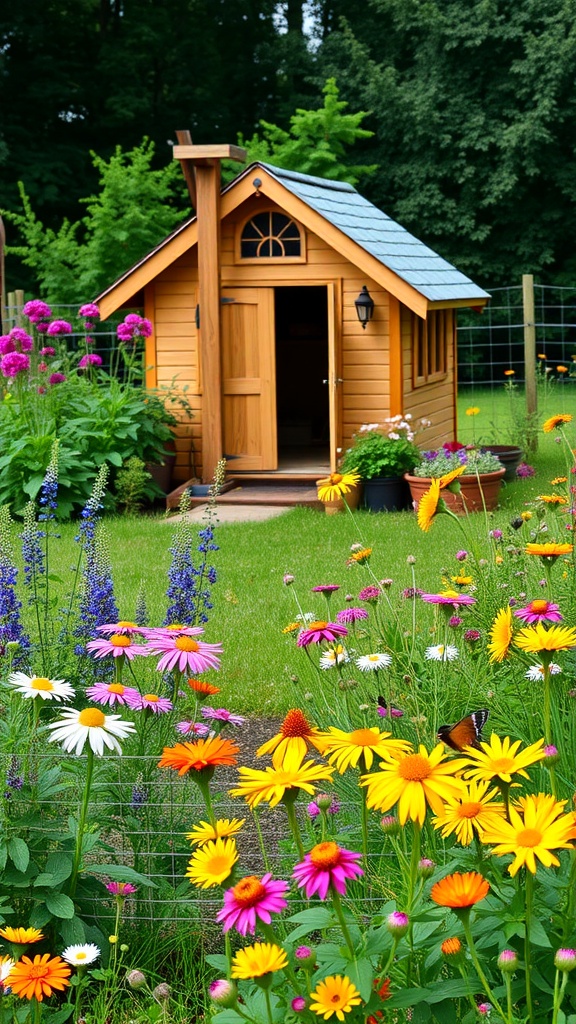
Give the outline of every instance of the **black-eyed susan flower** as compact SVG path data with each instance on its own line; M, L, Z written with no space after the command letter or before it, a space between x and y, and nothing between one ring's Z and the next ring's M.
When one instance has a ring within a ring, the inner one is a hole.
M369 771L375 757L388 758L408 749L410 745L405 741L392 738L389 732L382 731L377 726L357 729L349 732L331 726L324 735L325 739L324 754L328 757L329 763L335 765L340 774L344 773L349 767L357 767L360 761L363 770Z
M359 992L347 976L333 975L325 978L317 984L316 988L311 994L310 1010L327 1021L334 1013L340 1022L345 1021L345 1014L351 1011L354 1006L360 1005L362 1001Z
M576 627L558 626L554 625L548 628L540 621L534 625L521 629L514 640L514 645L529 653L539 653L566 650L576 647Z
M418 752L409 751L397 755L389 762L381 762L379 772L361 777L360 784L367 788L367 807L385 812L398 803L398 818L402 826L409 819L424 824L428 804L436 814L441 814L447 799L464 791L465 783L457 774L466 766L466 761L458 759L446 761L445 746L440 742L429 754L424 746L420 745Z
M244 798L251 808L257 807L262 802L267 802L272 807L276 806L289 792L293 797L299 789L313 796L315 789L315 782L330 779L335 769L329 766L319 765L310 761L302 763L300 755L293 751L288 751L281 765L268 766L265 770L260 770L243 767L239 768L239 785L228 792L231 796Z
M234 838L220 838L205 843L191 856L185 875L193 885L205 889L221 885L228 879L238 858L237 846Z
M274 765L281 765L288 752L294 752L302 761L310 749L315 747L321 754L326 743L319 729L311 724L303 712L297 708L292 708L287 713L277 734L260 746L257 751L257 757L272 753Z
M490 821L490 814L503 814L505 809L503 804L498 802L500 795L496 788L489 789L489 781L480 782L470 781L464 792L456 797L448 797L443 812L433 819L433 824L436 829L440 829L443 839L454 833L459 843L465 846L470 845L475 835L481 835L484 825Z
M360 480L360 476L355 470L344 474L338 473L333 473L328 477L318 481L318 496L319 500L324 502L337 500L347 494L357 485Z
M428 532L436 515L439 511L440 495L440 479L433 478L430 486L420 499L418 504L417 515L417 522L420 529L424 532Z
M233 958L231 973L233 979L255 979L285 968L288 964L286 952L276 944L258 942L237 951Z
M472 766L466 773L466 778L481 781L493 781L509 784L515 775L528 778L526 768L544 759L544 740L542 739L520 750L521 740L511 741L509 737L501 738L493 733L488 741L480 741L478 749L470 747L466 748L466 754Z
M204 821L200 821L190 832L186 834L186 838L194 845L202 845L207 842L219 838L228 838L236 835L245 823L245 819L239 819L235 818L231 819L217 819L214 824Z
M495 818L483 831L483 842L495 845L492 852L496 855L514 854L514 859L507 869L513 877L523 865L532 873L536 874L537 858L545 867L559 866L559 860L551 851L561 849L573 849L573 841L576 837L576 816L574 812L564 813L565 800L557 801L552 795L541 793L520 798L518 805L509 807L509 819Z

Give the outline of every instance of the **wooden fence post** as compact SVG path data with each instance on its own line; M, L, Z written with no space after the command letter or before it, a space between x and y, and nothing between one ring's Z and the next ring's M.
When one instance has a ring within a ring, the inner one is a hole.
M536 337L534 291L534 279L532 274L523 274L522 279L523 307L525 382L526 419L526 442L528 450L532 453L536 452L538 447L537 418L536 354Z

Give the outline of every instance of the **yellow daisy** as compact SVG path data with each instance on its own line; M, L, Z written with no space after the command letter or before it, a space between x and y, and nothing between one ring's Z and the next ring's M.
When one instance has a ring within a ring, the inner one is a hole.
M329 501L336 500L347 494L352 488L356 486L360 479L360 475L355 471L342 474L338 473L333 473L327 478L317 481L318 491L318 498L322 501Z
M576 647L576 627L552 626L547 629L541 621L533 625L520 630L514 641L514 645L529 653L537 653L564 650Z
M450 486L453 482L465 472L466 468L466 464L463 464L443 475L440 479L440 490Z
M553 486L562 484L567 483L567 477L565 476L561 476L555 478L551 480L551 485Z
M451 797L447 799L443 812L434 818L432 823L435 828L440 830L443 838L455 833L458 842L464 846L470 845L475 834L481 834L491 815L504 813L504 804L493 802L500 796L496 788L489 789L489 781L478 782L472 781L467 784L466 790L455 798Z
M380 772L361 777L361 785L367 787L367 806L385 813L398 802L398 819L402 826L409 818L422 824L425 820L427 803L436 815L442 814L446 800L450 797L456 798L465 788L465 782L456 776L466 765L466 761L457 759L446 760L444 744L440 742L429 754L424 746L420 745L418 752L401 753L390 762L380 762Z
M566 555L572 553L573 549L573 544L569 543L563 543L549 542L547 543L529 543L526 547L526 553L532 555L537 555L548 560L552 561L562 555Z
M422 495L418 504L417 517L418 526L424 532L428 532L437 513L440 499L440 480L433 477L430 488Z
M475 416L480 413L480 408L476 406L471 406L466 409L465 412L467 416Z
M508 605L497 613L490 631L490 642L488 646L491 662L502 662L507 655L513 638L513 617L511 608Z
M410 745L407 741L391 739L391 733L385 731L381 732L377 726L357 729L351 732L347 732L332 726L325 734L326 740L325 755L328 756L329 763L335 765L339 773L343 774L349 767L357 767L358 763L362 760L361 768L366 771L370 770L375 755L387 759L409 749Z
M529 777L525 768L545 758L543 738L519 751L521 740L511 741L509 737L501 738L493 733L489 741L480 741L479 749L467 747L466 753L473 767L465 773L467 778L479 781L500 781L504 783L511 783L513 775L519 775L525 778Z
M318 982L315 990L311 994L310 1010L327 1021L334 1013L339 1021L344 1021L345 1015L355 1006L362 1002L359 992L347 976L337 975L331 975Z
M471 585L473 582L473 577L468 575L460 574L451 578L452 580L457 586L462 587Z
M303 712L299 709L293 708L288 711L281 725L280 732L260 746L257 751L257 756L272 754L274 765L281 765L287 753L293 751L303 760L311 746L322 753L326 742L318 728L310 724Z
M284 799L285 793L299 788L312 796L315 791L314 782L330 779L335 768L316 764L310 761L302 763L302 759L296 751L288 751L282 764L270 766L263 771L244 767L239 768L240 781L237 787L229 791L231 796L244 798L252 809L262 802L268 802L272 808Z
M559 427L563 424L571 422L573 417L569 414L558 414L551 417L546 420L542 428L544 432L548 433Z
M185 875L193 885L205 889L223 884L229 877L238 858L238 853L235 840L231 838L218 838L215 840L206 842L194 853L189 862Z
M568 504L568 499L560 495L546 495L542 494L537 496L537 500L550 505L564 505Z
M245 979L253 979L283 969L289 965L285 950L274 943L257 942L237 951L233 958L231 974L232 978Z
M511 806L509 810L510 820L495 817L483 833L483 842L496 845L492 852L497 855L515 854L515 858L509 866L508 871L513 877L521 867L525 866L532 874L536 874L536 857L545 867L559 866L559 859L550 851L560 849L573 849L572 839L576 838L576 815L572 812L564 814L565 800L557 801L552 795L541 793L520 798L518 806Z
M215 840L219 838L227 838L233 836L240 831L246 819L239 819L235 818L231 819L217 819L214 824L204 821L199 822L185 837L193 844L201 845L211 840Z
M45 937L40 929L6 926L0 929L0 936L12 944L25 945L36 943Z

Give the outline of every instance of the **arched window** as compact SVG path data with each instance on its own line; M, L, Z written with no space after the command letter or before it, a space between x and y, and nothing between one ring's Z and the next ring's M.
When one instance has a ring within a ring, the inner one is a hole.
M302 241L300 227L286 214L270 210L261 212L250 218L242 230L240 240L240 255L242 259L279 259L288 258L297 259L302 257Z

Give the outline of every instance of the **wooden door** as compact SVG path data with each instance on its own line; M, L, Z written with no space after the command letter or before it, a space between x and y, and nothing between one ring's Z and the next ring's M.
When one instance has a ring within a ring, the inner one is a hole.
M222 395L223 449L225 457L229 459L228 470L273 470L277 468L277 438L275 362L274 293L273 288L224 288L221 312L222 338Z
M331 472L335 472L337 468L342 434L341 420L342 416L342 382L340 356L341 347L338 343L338 326L341 321L341 315L337 302L337 295L335 283L328 283L327 288L328 353L329 420L330 446L330 462Z

